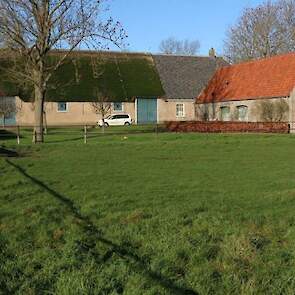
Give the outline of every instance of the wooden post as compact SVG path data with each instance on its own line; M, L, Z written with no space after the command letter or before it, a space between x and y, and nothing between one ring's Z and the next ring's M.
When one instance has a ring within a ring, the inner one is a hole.
M87 142L87 125L85 125L84 128L84 144L88 143Z
M19 146L20 142L20 129L18 125L17 127L17 143Z

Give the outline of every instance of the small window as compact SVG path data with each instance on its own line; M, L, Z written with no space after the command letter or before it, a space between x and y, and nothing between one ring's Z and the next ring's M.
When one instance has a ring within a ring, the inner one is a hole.
M230 121L230 107L225 106L220 108L221 116L221 121Z
M57 105L57 111L60 112L67 112L68 110L68 104L65 102L58 102Z
M184 117L184 104L176 104L176 117Z
M248 121L248 107L244 105L240 105L242 106L237 106L237 113L238 121Z
M113 109L115 112L119 112L123 111L123 103L121 102L117 102L113 103Z

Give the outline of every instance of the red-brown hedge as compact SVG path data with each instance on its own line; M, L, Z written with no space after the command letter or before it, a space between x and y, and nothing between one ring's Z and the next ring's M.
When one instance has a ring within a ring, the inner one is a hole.
M212 121L208 122L200 121L171 121L166 123L166 126L169 131L176 132L195 132L214 133L237 132L275 133L289 133L289 127L288 123L282 122L234 122Z

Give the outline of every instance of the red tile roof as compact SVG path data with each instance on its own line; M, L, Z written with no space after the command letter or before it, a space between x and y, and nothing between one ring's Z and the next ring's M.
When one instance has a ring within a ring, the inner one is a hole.
M281 55L244 63L234 65L221 68L217 70L207 86L202 92L197 99L198 103L238 100L255 99L263 98L284 97L289 96L295 86L295 53L288 53L290 54Z

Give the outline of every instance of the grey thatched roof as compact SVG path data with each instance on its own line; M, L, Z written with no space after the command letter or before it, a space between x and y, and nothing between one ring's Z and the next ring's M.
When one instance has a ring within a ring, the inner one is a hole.
M227 65L227 64L222 58L193 56L162 55L152 55L156 65L165 94L164 98L175 99L187 99L196 98L211 79L217 68Z

